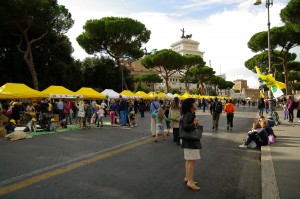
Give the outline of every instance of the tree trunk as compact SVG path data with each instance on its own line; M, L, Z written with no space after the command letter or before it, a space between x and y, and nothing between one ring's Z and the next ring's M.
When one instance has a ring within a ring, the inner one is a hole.
M289 70L288 72L286 60L284 58L283 63L284 75L285 79L286 89L286 95L290 95L291 93L290 88L289 90L288 80L289 82L288 74Z
M20 33L20 42L18 46L17 46L19 51L24 54L24 60L27 65L31 75L34 89L39 90L37 75L34 64L33 60L32 49L32 44L37 41L41 40L43 38L48 34L48 30L45 31L40 37L30 40L29 41L28 32L31 27L32 27L33 23L32 21L27 21L27 27L23 29L22 26L18 23L16 23L16 26L18 30ZM21 49L21 48L23 41L26 47L25 51ZM24 42L23 40L24 38Z
M169 84L168 79L169 81L169 76L166 72L166 74L165 78L166 84L167 93L169 93Z
M24 54L24 60L26 63L30 72L32 79L34 89L39 90L38 79L37 80L37 75L34 65L32 53L31 47L31 43L27 43L26 48L26 50Z

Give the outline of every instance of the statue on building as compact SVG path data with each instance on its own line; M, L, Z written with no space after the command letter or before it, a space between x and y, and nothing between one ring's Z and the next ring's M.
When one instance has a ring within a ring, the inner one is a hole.
M189 39L192 38L192 34L186 35L185 36L185 32L184 28L179 30L183 31L182 32L182 34L181 38L185 38Z
M185 38L185 32L184 28L179 30L183 31L182 32L182 34L181 38Z

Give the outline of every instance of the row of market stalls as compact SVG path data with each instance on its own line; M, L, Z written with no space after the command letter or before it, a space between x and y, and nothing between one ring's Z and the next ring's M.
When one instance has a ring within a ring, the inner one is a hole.
M174 95L171 93L166 94L162 92L158 93L152 92L146 93L142 91L137 91L139 92L134 93L128 90L125 90L119 93L111 89L106 89L100 93L95 90L91 88L85 87L80 88L78 91L74 92L62 86L57 86L53 85L49 87L42 91L38 91L27 86L27 85L19 83L7 83L0 87L0 99L23 99L46 98L55 98L53 99L62 98L75 98L79 96L85 99L112 99L119 98L119 95L121 95L125 98L134 98L153 99L156 97L160 99L173 99L175 96L182 100L188 98L196 98L200 99L205 98L214 98L214 96L209 96L191 95L187 93L180 95L176 93Z

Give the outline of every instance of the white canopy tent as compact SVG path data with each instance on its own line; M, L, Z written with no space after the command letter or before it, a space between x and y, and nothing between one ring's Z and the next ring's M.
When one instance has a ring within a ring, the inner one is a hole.
M106 89L100 93L103 94L109 97L107 98L109 99L114 99L119 98L119 96L120 94L111 89Z

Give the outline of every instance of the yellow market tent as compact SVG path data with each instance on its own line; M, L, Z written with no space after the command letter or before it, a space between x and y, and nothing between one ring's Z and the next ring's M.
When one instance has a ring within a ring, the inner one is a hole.
M47 94L48 96L46 97L55 98L75 98L79 95L74 92L62 86L57 86L53 85L51 86L50 86L44 90L42 92Z
M129 90L124 90L119 94L126 98L133 98L138 97L138 96Z
M39 91L33 89L24 84L18 83L7 83L0 87L0 99L21 99L38 98L42 98L46 97L46 95Z
M161 92L160 92L156 94L156 98L157 97L160 99L164 99L165 97L165 93Z
M84 99L106 99L106 95L102 94L91 88L86 87L82 87L82 88L75 92L78 95L82 95Z
M143 91L139 91L134 94L141 98L146 99L153 99L153 97L152 97Z
M177 93L175 93L174 96L179 98L181 100L186 99L184 98L180 95Z
M193 97L189 94L190 93L185 92L181 97L185 99Z
M154 98L155 97L157 97L157 94L154 92L149 92L148 95Z

